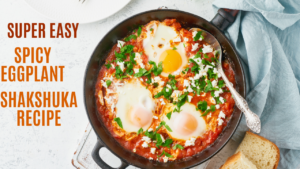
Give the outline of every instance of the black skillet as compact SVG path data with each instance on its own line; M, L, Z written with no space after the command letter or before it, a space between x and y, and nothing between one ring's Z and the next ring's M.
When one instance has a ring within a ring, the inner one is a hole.
M228 58L231 62L236 76L236 90L245 98L245 79L243 70L237 53L226 37L222 32L234 21L238 11L226 9L220 9L215 17L210 22L196 15L182 11L166 9L160 10L158 9L144 12L133 16L120 23L108 32L98 44L91 57L87 66L84 83L85 106L89 120L98 138L97 142L92 153L92 156L95 161L101 168L108 169L112 168L103 161L99 155L99 151L102 147L106 147L114 154L121 159L122 164L117 168L126 168L129 164L141 168L189 168L201 164L212 157L223 148L230 139L235 131L239 123L242 116L242 112L235 107L235 108L229 123L217 139L212 145L201 152L191 157L181 160L174 161L166 163L162 163L155 161L151 161L125 149L112 137L99 117L96 105L95 90L95 85L98 73L104 63L108 53L116 42L126 36L137 25L142 25L147 23L152 20L159 20L161 21L167 18L174 18L181 23L183 28L187 28L198 27L207 31L217 38L221 45L222 46L223 56Z

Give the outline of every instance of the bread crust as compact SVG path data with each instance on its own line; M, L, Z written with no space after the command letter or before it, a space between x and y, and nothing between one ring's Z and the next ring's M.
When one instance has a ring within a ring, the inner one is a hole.
M253 133L249 131L248 131L245 133L259 138L265 141L271 143L275 148L276 146L277 154L276 158L277 158L274 168L273 166L273 169L277 169L279 163L280 157L280 151L276 144L265 138L259 135Z
M241 157L242 156L241 152L239 152L235 154L228 158L224 164L219 168L222 169L223 169L230 165L236 161L238 161Z

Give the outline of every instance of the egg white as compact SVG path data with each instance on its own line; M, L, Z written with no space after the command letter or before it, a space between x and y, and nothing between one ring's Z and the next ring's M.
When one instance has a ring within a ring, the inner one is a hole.
M176 71L171 73L172 74L178 74L183 68L183 67L187 65L187 58L183 42L181 42L181 37L180 33L176 31L173 27L167 26L157 21L156 21L149 23L146 28L147 32L146 33L146 38L143 39L143 44L144 50L147 56L149 61L153 61L157 64L159 63L159 59L162 53L167 50L169 49L173 49L173 47L177 47L176 51L180 54L182 61L182 63L180 67ZM170 74L168 73L164 73L163 71L162 75L166 77ZM171 46L170 41L176 42L174 46ZM152 31L149 30L152 29Z
M130 118L130 111L137 106L141 106L147 110L151 113L151 119L149 119L149 121L146 125L142 127L145 131L146 130L148 129L152 122L153 116L153 114L155 110L155 103L153 99L152 100L152 95L150 91L145 88L145 86L142 86L140 82L137 80L133 80L120 87L117 88L118 98L116 105L116 117L120 117L123 127L123 129L127 132L137 132L141 127L134 124Z
M207 129L207 126L205 121L202 116L201 118L201 113L198 111L196 109L195 105L194 105L190 103L185 103L181 108L181 112L179 113L176 112L172 113L170 120L166 117L168 116L163 116L163 119L166 123L172 130L172 132L169 132L168 130L168 134L173 138L175 138L181 140L187 140L193 137L195 138L204 134ZM196 119L197 123L197 127L192 133L187 135L183 135L177 132L174 129L182 119L180 118L185 114L189 114L193 116Z

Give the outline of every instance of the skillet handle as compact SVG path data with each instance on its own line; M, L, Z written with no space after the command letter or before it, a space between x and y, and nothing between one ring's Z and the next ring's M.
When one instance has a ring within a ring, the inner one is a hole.
M98 139L97 138L97 142L92 152L92 157L97 164L103 169L124 169L129 166L128 165L127 163L121 160L121 166L120 166L117 168L113 168L107 164L103 161L99 154L99 150L103 147L104 147L104 144Z
M211 21L211 23L215 25L217 27L222 31L226 30L235 20L236 17L239 11L240 10L235 10L220 8L215 16Z

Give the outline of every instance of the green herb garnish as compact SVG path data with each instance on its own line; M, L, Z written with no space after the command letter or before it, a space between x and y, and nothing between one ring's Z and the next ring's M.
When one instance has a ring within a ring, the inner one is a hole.
M142 29L143 28L139 27L137 33L138 37L141 35Z
M194 41L195 41L199 40L202 33L202 31L198 31L195 37L194 36Z
M205 111L207 108L207 102L205 101L199 101L197 104L197 108L202 111Z
M111 64L105 64L105 66L108 70L109 69L112 67Z
M106 80L106 84L108 88L111 84L113 82L110 80Z
M172 158L173 156L169 154L163 150L163 152L157 157L160 157L164 155L167 157Z
M115 120L113 121L116 121L119 126L123 129L123 126L120 118L118 117L113 119Z
M170 120L172 114L172 110L171 112L167 113L167 115L166 115L169 120Z
M137 135L138 135L143 132L143 128L140 128L137 133Z
M173 147L174 150L178 149L183 150L185 148L179 144L177 144L174 146Z
M127 42L131 40L131 39L135 39L136 41L137 37L137 36L133 34L129 36L124 39L125 42Z

